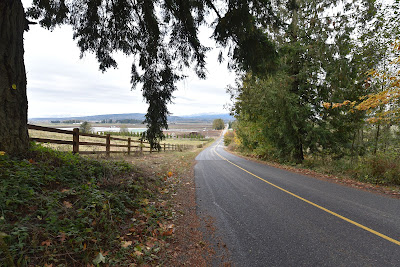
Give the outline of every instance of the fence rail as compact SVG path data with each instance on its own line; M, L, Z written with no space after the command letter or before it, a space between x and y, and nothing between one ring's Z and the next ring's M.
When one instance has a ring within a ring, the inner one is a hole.
M48 132L58 133L63 134L72 135L72 140L62 140L42 138L30 138L31 142L32 141L43 143L50 143L57 144L72 145L72 152L82 154L105 154L108 156L115 153L125 153L129 155L132 153L132 148L136 149L141 153L150 153L154 152L151 147L149 143L142 140L132 140L130 137L126 139L122 138L111 137L110 134L104 135L91 134L85 133L81 133L78 128L74 128L73 131L63 130L55 128L41 126L28 124L28 129L33 130ZM190 146L186 145L182 145L170 144L163 143L161 146L161 150L166 151L174 151L178 150L180 151L188 149ZM80 151L80 146L96 146L105 147L105 151ZM105 143L99 142L84 142L79 140L81 135L82 136L105 139ZM110 147L126 148L126 150L118 151L112 151ZM111 141L119 141L126 142L126 144L112 144ZM138 145L132 145L132 143L136 143Z

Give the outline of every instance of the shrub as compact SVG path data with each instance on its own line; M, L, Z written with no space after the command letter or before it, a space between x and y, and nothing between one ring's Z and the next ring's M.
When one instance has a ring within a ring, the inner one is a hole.
M128 135L130 135L130 133L126 125L121 125L120 128L120 133L125 136Z
M224 144L225 146L229 146L229 145L234 139L234 135L233 131L227 131L224 135Z
M360 163L358 168L359 172L359 178L368 182L383 184L394 185L400 185L400 162L397 157L389 155L373 155L365 157Z
M93 129L90 123L86 121L84 122L80 125L80 129L79 127L80 132L85 133L91 133Z

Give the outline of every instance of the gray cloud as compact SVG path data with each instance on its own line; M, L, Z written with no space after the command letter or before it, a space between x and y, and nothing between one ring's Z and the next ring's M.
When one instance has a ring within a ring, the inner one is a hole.
M72 30L66 26L50 32L35 25L25 35L25 62L27 73L29 107L28 111L29 117L45 117L51 115L87 115L113 113L125 113L146 112L148 106L143 102L141 90L131 90L130 79L130 67L133 60L121 55L115 55L119 64L118 69L112 69L103 74L98 69L98 65L93 55L87 54L83 59L79 59L79 50L72 39ZM212 51L208 57L208 75L207 80L199 80L192 72L188 73L189 77L178 85L179 90L174 93L174 104L169 106L170 111L176 115L191 114L209 112L226 112L222 106L229 101L229 96L225 92L226 85L234 83L235 75L227 71L226 66L217 64L217 51ZM201 36L209 36L209 33L205 33Z

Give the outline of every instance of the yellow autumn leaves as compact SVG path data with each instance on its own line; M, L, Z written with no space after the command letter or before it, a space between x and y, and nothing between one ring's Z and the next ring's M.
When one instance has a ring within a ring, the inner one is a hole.
M394 60L390 62L392 72L376 70L374 69L367 72L368 77L365 81L365 88L368 89L373 82L380 84L376 87L379 91L375 93L368 94L359 98L361 102L351 101L347 100L341 103L323 103L323 107L327 109L331 108L333 109L343 107L347 107L351 113L356 110L363 111L367 111L367 113L372 115L366 120L370 123L385 122L389 123L392 122L400 121L400 64L400 55ZM400 43L398 40L393 46L394 51L400 51Z

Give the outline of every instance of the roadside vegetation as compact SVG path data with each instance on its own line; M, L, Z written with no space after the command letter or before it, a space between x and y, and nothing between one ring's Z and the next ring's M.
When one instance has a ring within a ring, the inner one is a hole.
M50 149L33 143L28 153L22 158L14 158L5 153L0 153L0 266L132 266L144 264L162 265L171 260L172 252L168 250L175 228L174 222L177 212L174 208L171 198L180 182L180 176L191 168L194 157L201 150L197 149L191 151L157 154L160 158L157 162L149 161L145 158L129 157L107 160L90 158Z
M343 9L328 6L320 7L317 3L299 2L293 8L282 6L281 17L291 22L287 32L277 32L275 37L280 49L279 66L275 72L267 75L248 71L241 78L236 87L228 88L234 101L231 110L237 121L232 125L236 136L227 138L239 151L262 159L303 166L330 173L345 174L358 180L375 184L400 185L400 132L399 128L400 116L400 57L398 2L383 2L377 1L367 9L349 5ZM330 12L338 14L331 17L323 16ZM348 11L358 9L357 15Z
M366 151L361 155L345 155L338 158L331 155L325 155L307 154L301 164L290 161L286 161L268 154L265 150L260 147L253 149L249 149L243 146L238 136L232 131L225 133L224 142L228 149L235 152L264 161L277 163L301 168L310 169L320 173L329 174L341 177L349 178L366 183L388 186L394 186L400 191L400 168L398 136L398 132L392 134L391 141L384 144L383 142L379 145L383 147L386 145L386 150L379 151L375 154L371 151L374 151L374 142L368 142L368 137L372 138L376 132L371 131L364 134L365 146Z

